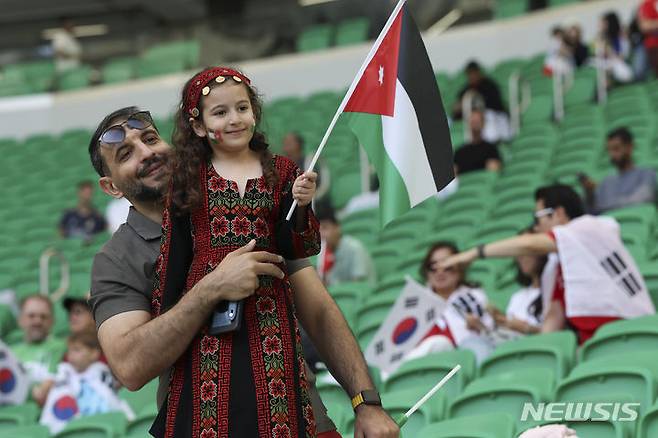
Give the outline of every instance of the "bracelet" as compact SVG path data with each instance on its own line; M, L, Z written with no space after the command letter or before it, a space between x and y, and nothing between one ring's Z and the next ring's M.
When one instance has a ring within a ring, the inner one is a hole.
M485 244L481 244L477 246L477 255L479 259L483 259L486 258L485 251L484 252L485 246Z

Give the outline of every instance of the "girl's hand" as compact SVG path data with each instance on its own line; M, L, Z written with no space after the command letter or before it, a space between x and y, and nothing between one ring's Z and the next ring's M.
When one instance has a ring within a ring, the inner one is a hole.
M296 179L293 185L292 192L292 196L298 203L298 205L303 207L309 205L312 200L316 190L317 173L313 172L305 172Z

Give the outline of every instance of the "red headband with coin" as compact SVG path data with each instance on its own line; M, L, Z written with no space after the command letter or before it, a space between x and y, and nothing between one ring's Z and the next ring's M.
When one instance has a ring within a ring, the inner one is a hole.
M210 91L209 82L214 81L220 84L230 78L239 83L244 82L248 87L251 82L249 78L236 70L224 67L212 67L197 74L192 80L185 99L184 106L185 110L191 117L195 118L199 116L200 112L198 108L198 104L202 95L208 95Z

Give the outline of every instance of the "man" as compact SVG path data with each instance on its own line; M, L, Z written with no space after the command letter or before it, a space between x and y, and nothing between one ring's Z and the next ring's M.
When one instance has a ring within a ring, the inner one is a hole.
M647 57L655 75L658 76L658 3L654 0L643 0L643 1L639 8L638 15L639 26L644 35L644 43L647 53Z
M483 133L485 120L483 111L475 110L471 113L469 122L471 133L471 142L463 145L455 152L454 160L455 170L458 175L467 173L472 171L483 170L496 172L500 170L502 166L501 158L497 146L484 140Z
M236 301L253 294L258 285L258 275L280 276L284 275L274 264L282 261L280 256L263 252L253 252L254 242L228 255L218 266L191 289L169 310L156 318L151 318L151 291L155 262L159 255L163 208L162 199L170 178L170 171L167 165L171 149L160 137L149 116L131 106L113 112L100 123L89 145L90 158L100 177L99 183L106 193L115 198L125 197L133 204L127 221L95 257L92 273L91 303L102 348L115 375L129 390L136 390L155 377L160 376L158 403L161 407L166 395L169 371L174 363L185 351L193 338L208 321L211 313L222 300ZM342 316L310 266L306 266L294 272L290 277L298 316L335 377L352 396L374 387L361 353ZM356 409L356 433L370 437L392 437L398 435L398 429L380 406L361 404ZM324 424L325 430L331 432L331 427Z
M345 282L366 281L374 285L376 274L373 262L364 245L358 240L352 237L342 235L341 227L332 208L327 205L318 205L316 216L320 224L320 231L323 243L321 252L319 256L320 266L319 271L326 285L331 285Z
M25 367L32 384L40 383L51 377L64 353L66 346L63 341L49 337L54 323L52 301L45 295L34 294L27 297L21 302L19 318L19 326L23 333L23 341L11 347L16 357Z
M73 22L68 18L61 19L61 28L54 33L52 39L52 44L55 60L55 67L58 75L68 70L79 67L82 53L82 48L75 35Z
M300 169L306 171L311 163L313 157L304 155L304 140L297 132L289 132L284 138L282 148L283 155L295 162ZM328 192L330 181L328 168L319 160L315 167L320 169L316 172L318 173L317 182L318 186L316 190L315 201L322 199Z
M446 259L441 265L445 268L459 264L468 264L477 258L494 257L514 257L524 255L539 255L557 253L560 263L547 271L542 279L542 291L547 310L542 328L543 332L562 330L569 326L575 329L581 343L590 338L601 325L619 319L628 319L655 313L655 309L643 280L632 257L621 242L618 223L613 218L584 215L584 208L578 195L570 186L554 185L538 189L535 195L536 203L535 217L538 234L527 234L479 246Z
M78 202L76 207L65 211L60 221L59 226L60 234L66 238L79 238L88 239L106 229L106 223L104 218L95 208L92 203L93 193L93 185L91 181L83 181L78 184Z
M469 91L474 91L483 99L485 108L497 112L506 112L498 85L484 74L479 64L475 61L470 61L466 66L464 71L467 79L467 83L459 92L457 101L455 102L453 110L453 119L462 119L462 100L465 94Z
M652 169L635 167L632 156L633 152L633 136L627 128L621 127L610 132L607 137L607 149L610 160L617 170L617 174L608 176L598 185L585 175L581 175L580 182L586 192L587 208L594 213L601 213L610 210L640 203L656 203L656 171Z

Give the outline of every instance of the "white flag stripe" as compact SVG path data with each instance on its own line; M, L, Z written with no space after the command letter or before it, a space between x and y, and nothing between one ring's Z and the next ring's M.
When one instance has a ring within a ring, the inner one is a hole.
M425 148L415 110L410 98L398 79L396 83L395 112L393 117L382 116L383 143L388 157L400 174L405 184L409 197L411 208L437 193L437 189Z

